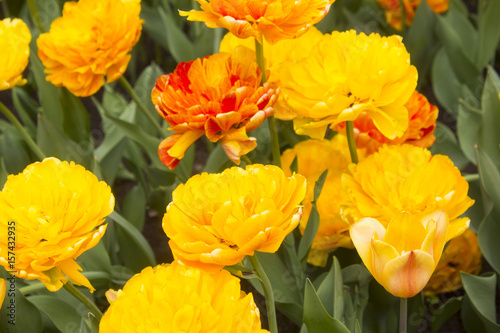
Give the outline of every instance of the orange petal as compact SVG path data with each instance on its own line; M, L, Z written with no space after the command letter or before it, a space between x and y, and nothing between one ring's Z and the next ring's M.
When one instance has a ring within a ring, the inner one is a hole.
M184 156L186 151L197 139L203 135L204 131L189 131L182 134L175 133L161 142L158 152L160 159L169 169L173 170Z
M257 144L256 139L252 137L247 137L246 131L244 127L243 127L225 136L220 142L220 143L227 155L231 160L237 164L241 163L240 162L240 157L246 154L256 148Z

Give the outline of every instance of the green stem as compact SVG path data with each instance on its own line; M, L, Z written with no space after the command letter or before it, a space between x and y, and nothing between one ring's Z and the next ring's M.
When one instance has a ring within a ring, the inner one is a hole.
M100 321L103 315L102 313L97 307L94 302L93 302L73 285L72 283L68 281L63 286L66 291L67 291L85 306L87 307L98 321Z
M279 141L277 128L276 121L274 116L270 116L266 119L268 119L268 123L270 134L272 151L273 159L273 164L281 168L281 158ZM262 44L255 39L256 60L258 64L261 69L262 74L261 85L267 82L264 58L263 43L264 39L261 35Z
M4 13L4 17L6 18L11 16L10 13L8 6L6 2L7 1L2 1L2 8Z
M270 281L258 259L256 255L251 256L247 256L261 282L263 288L264 294L266 301L267 315L268 317L269 329L271 333L278 333L275 307L274 300L274 296L272 288Z
M41 19L40 21L40 16L39 14L34 0L27 0L28 6L32 16L35 24L41 33L45 33L46 31L42 24Z
M464 177L467 182L471 182L479 180L479 174L467 174L469 175L465 175Z
M354 135L354 129L353 122L351 121L346 121L346 134L350 153L352 162L354 163L358 163L358 157L357 153L355 140Z
M1 102L0 103L0 110L5 116L16 128L23 137L26 142L36 155L39 160L43 160L46 156L40 149L26 131L24 127L22 125L7 107Z
M247 155L243 155L240 157L246 164L247 165L252 165L253 163Z
M160 136L164 136L163 130L162 128L157 121L142 102L130 84L125 78L126 77L122 76L118 79L120 83L131 97L134 102L136 103L139 108L148 119L155 128L158 133Z
M260 68L262 73L261 84L263 84L268 81L267 80L265 68L264 54L263 49L263 45L264 44L259 43L257 39L255 39L255 44L256 58L257 64L258 64ZM262 43L263 43L263 37L261 36Z
M399 0L400 5L401 9L401 30L403 34L404 34L406 30L406 26L405 13L404 0Z
M407 298L400 298L400 316L399 329L399 333L406 333L407 331Z

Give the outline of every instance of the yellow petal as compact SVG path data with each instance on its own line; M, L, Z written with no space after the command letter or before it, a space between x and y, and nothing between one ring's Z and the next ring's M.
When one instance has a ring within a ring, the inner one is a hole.
M386 230L381 223L372 218L364 218L359 221L350 227L350 236L358 253L363 261L367 267L372 267L372 240L383 240Z
M408 251L420 249L427 235L425 228L420 219L407 212L403 212L398 214L389 222L385 236L384 241L385 242L392 245L400 253L408 252Z

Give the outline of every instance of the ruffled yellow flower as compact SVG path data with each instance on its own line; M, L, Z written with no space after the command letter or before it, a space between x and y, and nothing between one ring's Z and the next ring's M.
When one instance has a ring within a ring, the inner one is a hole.
M364 111L383 135L391 139L402 136L408 125L408 111L404 105L415 89L417 82L417 69L410 64L410 57L399 36L382 37L377 34L366 35L352 30L345 32L334 32L330 35L325 35L308 57L300 61L282 66L280 71L281 91L288 106L294 114L294 126L298 134L305 134L315 138L322 138L328 125L334 126L341 122L354 120Z
M350 194L352 206L350 212L355 220L365 217L373 217L386 227L392 217L400 212L405 211L420 218L441 209L446 212L449 219L447 241L463 233L468 227L470 220L466 217L458 218L475 202L467 196L468 184L450 159L443 155L432 155L428 150L410 145L405 144L400 146L384 146L377 152L367 157L356 165L352 164L349 168L351 174L345 174L342 179L342 187Z
M295 62L307 57L315 45L322 39L323 35L317 28L311 27L305 34L300 37L295 39L283 40L278 44L270 44L264 41L264 59L266 71L267 81L279 85L279 69L285 62ZM253 39L240 39L231 33L227 33L220 43L220 51L235 54L238 49L243 46L251 50L255 54L255 43ZM274 116L279 119L287 120L292 119L286 105L283 101L281 94L277 101L273 106L274 112Z
M242 47L233 54L220 53L200 59L180 63L172 74L159 76L152 92L152 101L157 111L171 126L174 132L159 145L159 156L162 162L172 170L176 167L189 147L204 134L211 142L219 142L230 159L239 165L241 156L253 150L257 145L256 139L246 134L257 127L273 112L272 106L276 101L278 92L274 85L268 82L261 86L261 72L251 51Z
M378 2L385 12L385 17L390 26L398 30L402 30L402 16L400 4L400 0L378 0ZM417 9L421 2L421 0L403 0L404 9L405 13L405 23L407 26L411 26L415 16ZM438 14L442 13L448 10L449 6L449 0L427 0L427 3L434 12Z
M104 333L168 332L210 333L230 333L234 332L249 333L263 333L268 331L261 329L261 325L259 311L254 302L252 294L245 294L240 288L240 280L224 270L213 274L209 274L202 270L176 263L170 265L159 265L154 268L148 267L128 281L122 290L117 293L112 293L114 299L101 321L99 332Z
M479 246L478 239L475 233L468 229L461 235L451 240L446 247L434 272L424 289L424 295L429 296L454 291L462 287L460 272L476 275L481 272L481 261L482 255Z
M297 174L291 177L286 177L282 170L274 166L266 166L255 164L242 169L237 167L224 170L221 174L207 174L195 175L183 185L179 185L172 194L173 200L169 205L163 219L163 228L170 240L169 244L176 259L182 263L212 271L216 271L225 266L237 264L247 255L252 255L257 251L273 253L278 249L286 235L298 225L301 215L298 206L303 199L306 191L306 181L304 177Z
M300 231L304 232L311 212L315 183L321 174L328 169L328 173L320 195L316 203L319 216L319 227L309 253L308 262L318 266L325 266L330 252L335 250L339 247L354 248L348 233L350 223L343 214L345 201L351 200L341 186L341 174L346 171L351 160L346 137L339 134L331 140L318 140L312 139L300 142L291 149L286 150L282 156L282 168L287 176L291 175L290 166L295 158L297 158L298 173L306 177L307 181L307 189L303 204L303 213L300 223ZM363 151L358 151L358 158L363 159Z
M406 298L413 297L423 289L427 283L440 259L445 242L448 225L448 219L445 211L438 211L420 219L407 212L396 214L386 227L374 218L364 218L350 227L350 234L353 242L362 260L375 279L390 293L397 297Z
M67 280L94 290L89 281L79 272L82 268L74 261L80 254L96 245L104 234L107 226L102 224L106 216L112 212L114 207L114 198L109 187L82 166L52 158L48 158L40 162L30 164L21 174L9 176L0 195L0 264L12 274L25 279L37 279L44 283L49 291L58 291Z
M209 28L221 27L227 29L236 36L243 39L254 37L261 42L261 35L269 44L274 44L283 39L293 39L301 36L313 25L318 22L328 13L330 6L335 0L270 0L266 1L260 0L247 1L243 0L196 0L200 3L202 11L192 10L188 12L180 11L180 16L187 16L189 21L203 21Z
M139 17L141 6L141 0L81 0L77 2L65 2L63 12L63 16L54 20L51 25L50 32L42 34L37 40L38 54L45 68L45 72L49 74L46 79L58 87L64 86L76 96L89 96L98 91L105 84L105 76L107 82L115 81L123 75L131 58L130 52L139 39L142 28L142 21Z
M427 98L415 90L405 105L408 111L409 126L401 137L390 140L386 137L377 129L369 115L363 112L353 123L355 140L358 148L366 148L368 154L375 152L384 144L393 145L398 145L406 143L425 148L431 147L435 140L434 132L438 115L438 108L428 102ZM340 123L333 129L345 135L345 123Z
M3 50L0 54L0 91L13 88L14 86L23 84L27 81L22 78L22 73L28 64L30 51L29 46L31 39L31 34L27 26L22 20L6 18L0 22L0 44Z

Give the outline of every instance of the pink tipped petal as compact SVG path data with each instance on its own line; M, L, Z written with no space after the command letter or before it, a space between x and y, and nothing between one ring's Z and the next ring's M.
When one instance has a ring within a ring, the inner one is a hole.
M407 252L388 263L383 271L382 284L386 289L390 293L397 297L404 298L413 297L424 288L431 276L434 270L434 260L432 256L419 250Z

